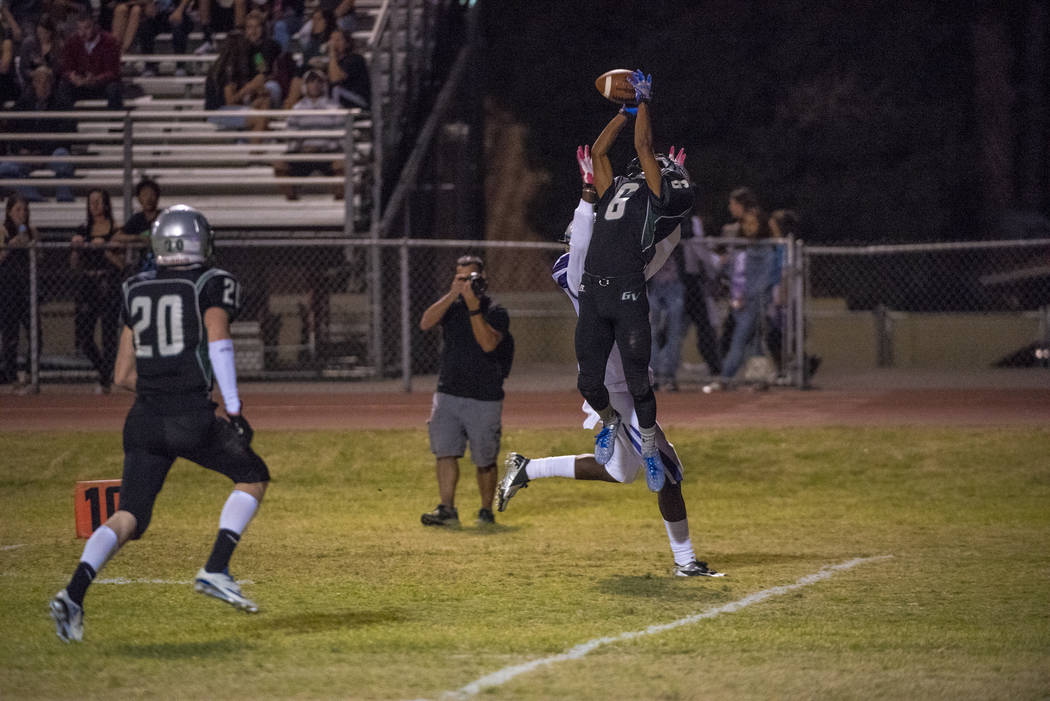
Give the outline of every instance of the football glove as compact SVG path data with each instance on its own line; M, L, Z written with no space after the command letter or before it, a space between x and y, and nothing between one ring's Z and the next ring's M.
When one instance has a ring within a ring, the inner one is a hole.
M254 435L254 431L242 414L229 416L229 420L234 429L244 442L245 446L250 446Z
M580 170L582 180L585 185L593 185L594 181L594 175L593 164L590 152L589 145L579 146L578 147L576 156Z
M651 98L652 80L651 75L646 75L639 69L634 71L627 79L630 84L634 89L637 102L649 102Z

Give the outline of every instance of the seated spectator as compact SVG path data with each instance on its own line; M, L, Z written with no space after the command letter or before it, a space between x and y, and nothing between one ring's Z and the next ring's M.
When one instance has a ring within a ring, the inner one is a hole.
M213 32L229 33L235 30L242 30L245 26L245 22L247 11L247 0L198 0L199 18L204 38L202 44L196 49L195 54L205 54L215 52L218 48L213 37Z
M252 0L255 10L262 12L273 29L272 35L281 47L282 51L289 51L292 37L299 32L304 23L305 7L305 0Z
M249 42L242 32L232 32L227 37L216 59L209 69L205 84L205 109L224 111L242 111L268 108L271 95L267 89L265 74L256 72L252 65ZM211 121L226 129L245 129L262 130L266 128L266 118L256 118L223 116L211 118Z
M56 24L51 15L43 15L35 27L33 35L27 38L22 44L19 51L19 73L23 86L30 86L32 71L41 66L46 66L56 75L60 73L62 66L60 55L60 43L56 28Z
M10 141L10 149L13 155L38 155L42 158L38 163L0 162L0 178L27 178L33 170L44 168L54 171L56 178L71 178L75 172L73 166L61 159L70 155L70 143L59 140L41 141ZM67 111L73 109L68 99L57 94L54 88L54 76L51 70L45 66L40 66L33 72L30 85L13 108L17 111ZM11 132L34 133L67 133L76 131L76 122L68 119L38 119L10 120L7 130ZM44 199L36 187L20 187L16 190L30 201L40 201ZM70 186L56 186L56 198L60 201L73 201L73 195Z
M173 53L186 54L188 50L188 36L193 26L192 20L187 11L193 0L145 0L143 7L143 17L138 34L139 45L141 53L150 55L155 53L156 37L162 33L170 32L172 37L171 41ZM156 64L147 64L144 75L156 74ZM176 66L176 75L185 75L186 71L181 63Z
M143 14L143 8L144 0L118 0L111 6L112 16L110 24L110 32L114 37L121 49L122 53L127 53L136 39Z
M15 45L16 45L14 20L5 5L0 13L0 107L9 102L17 100L20 95L20 88L15 65Z
M113 36L101 29L96 19L89 13L82 13L77 20L77 31L66 43L62 53L63 73L60 91L68 94L71 102L83 99L106 99L108 109L123 109L120 63L120 48Z
M343 30L351 34L356 30L357 22L355 7L355 0L320 0L318 7L324 11L330 11L335 18L338 28Z
M4 0L0 12L3 16L4 23L12 33L13 42L17 45L23 40L25 34L30 33L32 28L39 20L43 12L44 1L40 0Z
M293 77L290 83L287 97L284 103L284 109L291 109L301 98L303 94L303 75L312 70L317 70L326 73L328 60L327 45L329 38L335 27L335 19L331 12L316 9L312 15L310 21L304 24L296 39L301 49L302 59L298 69L299 75Z
M293 106L292 110L313 110L338 109L338 105L326 95L326 85L324 77L319 71L311 70L304 76L306 95ZM344 175L344 160L320 160L314 161L278 162L274 164L275 175L282 177L306 177L315 171L319 171L324 175ZM299 116L292 115L288 120L288 128L308 130L337 129L342 126L345 118L340 115L321 115ZM291 153L303 153L334 154L340 152L340 143L339 139L321 138L307 138L292 143ZM299 188L294 186L281 186L287 199L294 200L299 199ZM342 199L344 191L344 184L338 184L335 190L335 199Z
M282 53L280 45L266 34L267 27L265 14L257 11L251 11L245 21L245 36L248 40L250 58L255 71L265 76L265 87L270 96L269 108L280 108L288 85L283 85L278 74L278 60Z
M140 211L134 213L116 233L114 240L128 244L130 248L144 250L142 269L152 268L154 264L152 251L148 246L152 225L160 212L159 200L160 194L160 186L156 181L149 178L144 178L136 185L135 194L140 206ZM133 262L132 269L138 267Z
M342 30L332 32L328 44L329 49L328 74L332 96L342 107L357 107L367 110L370 105L370 78L367 65L363 56L354 50L354 41L349 31Z

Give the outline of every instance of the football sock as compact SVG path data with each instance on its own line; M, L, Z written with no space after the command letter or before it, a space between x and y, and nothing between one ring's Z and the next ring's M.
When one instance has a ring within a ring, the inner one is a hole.
M101 525L90 536L86 543L80 560L90 566L94 572L100 571L106 562L116 550L118 545L118 538L116 533L106 525Z
M79 606L83 606L83 600L87 589L95 577L97 572L90 565L82 561L79 564L66 588L67 593L72 601Z
M696 558L691 541L687 519L683 519L679 521L673 522L664 521L675 563L678 565L684 565L694 561Z
M240 539L239 535L227 529L220 529L211 553L204 569L208 572L221 572L227 569L231 557Z
M641 438L641 452L643 456L656 452L656 430L655 426L647 428L639 427L639 431Z
M219 527L230 531L239 536L245 529L256 512L259 504L258 500L246 492L238 490L233 490L227 500L221 513Z
M606 408L602 410L597 412L601 420L606 423L614 417L616 413L611 404L606 406Z
M525 470L526 474L530 480L541 478L552 477L575 478L575 455L570 455L533 459L526 465Z

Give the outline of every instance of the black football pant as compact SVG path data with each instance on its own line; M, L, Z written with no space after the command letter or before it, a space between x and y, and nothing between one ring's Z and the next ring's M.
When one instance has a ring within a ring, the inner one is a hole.
M656 424L656 402L649 378L649 366L651 350L651 329L649 319L649 308L644 277L641 273L617 278L603 278L584 273L579 295L580 312L575 335L575 349L579 366L578 387L583 397L598 412L609 406L608 391L604 384L606 367L614 342L619 350L629 391L633 398L640 427L649 428Z

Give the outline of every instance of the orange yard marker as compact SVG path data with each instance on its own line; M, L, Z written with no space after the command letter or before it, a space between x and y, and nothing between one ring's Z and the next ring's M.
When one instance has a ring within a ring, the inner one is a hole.
M119 493L121 485L121 479L80 481L75 484L75 513L76 535L80 538L87 538L119 508Z

